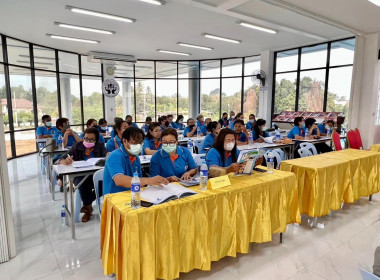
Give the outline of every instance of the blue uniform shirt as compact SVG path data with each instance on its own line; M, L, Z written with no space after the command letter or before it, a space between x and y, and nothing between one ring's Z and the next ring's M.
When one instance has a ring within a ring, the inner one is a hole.
M248 122L247 121L246 128L247 129L252 130L254 125L254 123Z
M110 126L108 125L105 127L103 128L107 128L103 130L101 126L98 126L99 133L106 133Z
M174 124L178 127L175 127L179 129L179 130L183 130L184 128L184 124L182 123L176 123Z
M162 148L152 156L150 164L150 178L158 175L165 177L177 176L179 179L187 171L198 168L189 150L183 147L177 146L177 150L176 150L178 157L173 163L171 159L169 154L167 154Z
M289 132L287 136L287 137L291 139L295 139L296 134L297 135L303 137L305 136L305 129L304 127L300 128L298 126L294 126Z
M203 153L202 154L207 152L208 151L204 149L207 148L211 148L213 145L215 139L215 135L212 133L209 134L205 137L201 152L199 153Z
M104 143L105 143L105 139L104 139L103 135L99 134L99 142ZM81 139L83 139L84 135L84 131L80 136Z
M322 123L317 126L321 134L322 133L327 134L327 130L325 128L325 124Z
M148 148L152 150L157 150L161 149L162 145L161 141L159 140L160 145L159 143L159 145L157 149L153 138L151 139L144 139L143 144L142 151L142 155L145 155L145 149Z
M228 127L232 130L234 130L234 121L233 121L231 122L230 123L230 127Z
M255 130L253 130L251 131L253 139L255 142L258 138L259 140L259 136L257 136ZM269 133L265 131L263 131L263 137L269 137Z
M111 152L123 146L122 142L118 136L116 134L116 136L110 139L106 144L106 148L108 152ZM116 146L115 144L116 141Z
M235 162L232 162L232 158L231 154L227 159L225 154L224 156L224 166L223 163L222 158L219 152L219 151L214 148L213 148L209 150L206 156L206 163L208 167L215 165L218 166L222 167L226 167L230 166L230 165ZM238 157L240 152L237 148L236 155L236 160Z
M179 129L179 127L177 123L176 122L172 122L170 125L173 127L171 128L178 129Z
M119 175L123 175L133 177L133 173L137 171L139 173L139 177L142 177L141 165L140 160L138 156L136 156L134 161L131 163L129 154L125 150L122 145L120 148L112 152L108 157L106 161L104 172L103 183L103 194L114 193L130 190L130 188L121 187L117 186L113 180L115 176Z
M147 133L149 129L149 125L145 124L140 128L144 131L145 135Z
M185 138L186 136L187 138L187 134L192 131L190 128L191 127L186 127L183 134ZM195 135L196 137L196 132L194 133Z
M53 135L59 130L55 127L52 127L48 128L45 126L41 126L36 129L36 136L43 135Z
M236 135L236 140L241 141L239 142L243 142L247 141L246 135L242 132L238 134L234 134Z
M70 136L69 134L67 143L66 147L70 147L74 145L76 143L75 139L71 134ZM56 133L55 133L53 138L57 141L55 142L58 143L58 139L60 135L61 135L63 139L64 134L59 130L58 129Z

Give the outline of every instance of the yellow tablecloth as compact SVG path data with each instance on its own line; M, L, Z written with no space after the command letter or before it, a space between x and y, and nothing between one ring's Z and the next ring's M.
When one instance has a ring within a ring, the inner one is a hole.
M195 269L210 270L211 261L216 261L226 256L236 256L237 252L248 253L250 242L264 242L271 241L273 233L285 232L287 223L300 223L300 217L298 199L298 190L295 176L292 172L275 171L275 174L260 173L256 172L251 176L231 177L231 186L215 190L209 190L190 197L184 198L148 208L134 210L124 204L130 201L130 192L125 192L106 196L103 206L101 224L101 255L105 274L116 273L118 280L127 279L135 280L144 279L171 279L178 278L180 272L187 272ZM195 187L191 189L198 191L200 187Z
M379 152L380 152L380 144L375 144L370 146L370 151Z
M380 153L361 150L348 149L345 150L327 153L315 156L285 161L281 163L280 169L286 171L290 171L295 173L298 181L300 209L301 214L306 214L313 217L323 216L329 214L330 210L339 210L342 202L351 203L363 196L367 196L380 191Z

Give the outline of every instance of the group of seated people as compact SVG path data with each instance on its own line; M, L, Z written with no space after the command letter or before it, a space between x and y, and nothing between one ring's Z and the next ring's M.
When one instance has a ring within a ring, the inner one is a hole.
M171 115L159 117L158 122L152 122L152 118L148 117L141 130L133 121L131 116L127 115L125 119L115 118L110 138L105 145L104 136L108 135L108 124L106 120L101 118L98 123L95 119L89 119L86 124L86 129L80 136L70 128L69 120L65 118L57 119L56 126L52 127L50 115L41 117L44 126L37 128L37 138L44 138L53 137L57 140L62 135L64 147L71 147L68 152L59 159L57 163L69 165L74 161L85 160L95 157L107 157L105 165L103 184L103 194L114 193L130 189L133 173L138 172L141 178L141 185L159 185L193 178L197 172L197 166L194 161L192 152L178 143L178 130L182 130L185 137L197 136L196 130L199 126L202 135L206 135L202 149L199 153L206 153L206 162L209 167L215 166L223 170L227 173L238 171L240 167L237 161L239 154L238 146L248 143L248 132L252 133L253 142L262 142L264 137L268 137L266 130L266 121L262 119L256 119L254 114L249 115L249 122L245 125L244 116L241 112L236 115L232 111L228 120L228 113L223 113L223 117L217 122L199 115L195 120L190 117L187 121L187 127L184 128L182 115L178 116L174 123ZM333 128L334 123L329 121L323 126L316 126L314 119L307 119L304 123L302 118L295 118L293 129L288 134L288 138L301 139L305 134L305 130L309 129L311 137L325 134L328 127ZM83 204L81 211L83 213L82 222L89 221L93 211L92 204L95 199L94 187L92 178L90 175L79 188ZM149 171L149 177L142 177L142 170L139 155L152 155ZM83 178L78 176L73 183L78 184Z

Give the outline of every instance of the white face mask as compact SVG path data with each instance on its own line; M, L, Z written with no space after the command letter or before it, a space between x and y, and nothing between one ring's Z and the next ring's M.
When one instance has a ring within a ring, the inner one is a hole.
M127 149L128 152L133 155L139 155L141 153L142 149L142 145L140 144L130 144L130 149Z
M325 124L325 129L328 130L332 129L329 127L331 126L326 125Z
M254 119L250 119L249 122L251 123L255 123L255 120Z
M264 127L259 128L262 130L260 131L263 131L267 130L267 129L265 125Z
M230 151L235 147L235 143L226 143L228 144L224 144L224 150L229 151Z

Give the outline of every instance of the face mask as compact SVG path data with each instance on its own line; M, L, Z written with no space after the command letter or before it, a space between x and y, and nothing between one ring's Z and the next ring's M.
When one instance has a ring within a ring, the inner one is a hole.
M170 154L174 152L176 150L177 146L177 145L172 146L168 144L162 144L162 148L166 153Z
M232 116L231 119L235 119L235 116Z
M227 120L227 117L222 118L225 120Z
M165 126L169 126L169 122L167 120L164 124Z
M255 120L254 119L250 119L249 122L251 123L255 123Z
M130 125L132 124L132 121L128 121L127 124Z
M265 131L267 129L265 126L263 127L260 128L261 131Z
M126 149L130 154L135 155L135 156L140 154L142 150L142 145L140 144L130 144L130 149Z
M52 122L46 122L46 127L51 127L52 126Z
M224 150L229 151L230 151L235 147L235 143L227 143L229 144L224 144Z
M302 127L304 127L305 123L303 122L299 125Z
M183 120L179 120L178 122L179 124L183 124Z
M189 125L189 128L192 129L196 126L194 125Z
M330 126L326 125L325 128L326 130L330 130L331 129Z
M203 122L205 120L202 118L201 117L200 122Z
M85 148L91 148L95 146L95 143L91 143L84 141L83 140L83 144Z
M107 127L99 127L104 131L108 130L107 129Z

